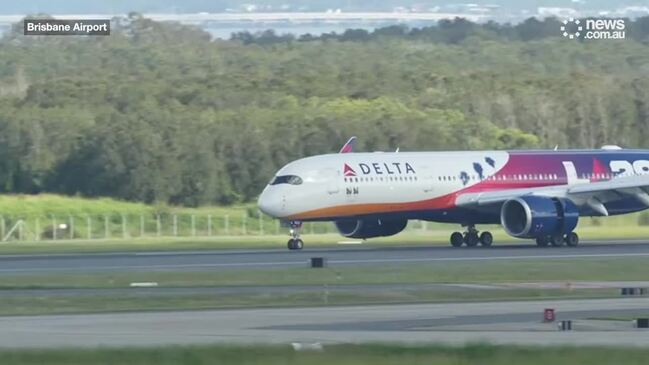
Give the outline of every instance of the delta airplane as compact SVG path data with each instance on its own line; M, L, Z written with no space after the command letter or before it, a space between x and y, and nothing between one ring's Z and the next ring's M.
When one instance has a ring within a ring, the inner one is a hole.
M454 231L449 238L452 246L490 246L494 240L490 231L478 232L476 224L500 224L509 235L519 238L535 239L538 246L576 246L580 239L574 231L580 216L610 216L640 211L649 207L649 150L628 150L615 146L605 146L600 150L550 150L358 153L352 152L355 137L351 137L339 153L307 157L290 163L279 170L259 197L258 204L261 212L290 223L292 236L287 245L292 250L303 248L299 227L306 221L332 221L343 236L360 239L394 235L404 230L409 219L459 224L467 229L462 233Z

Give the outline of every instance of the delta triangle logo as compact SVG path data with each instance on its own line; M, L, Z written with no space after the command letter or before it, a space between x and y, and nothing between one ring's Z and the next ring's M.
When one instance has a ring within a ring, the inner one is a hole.
M344 167L344 175L345 177L356 176L356 172L347 164L345 162Z

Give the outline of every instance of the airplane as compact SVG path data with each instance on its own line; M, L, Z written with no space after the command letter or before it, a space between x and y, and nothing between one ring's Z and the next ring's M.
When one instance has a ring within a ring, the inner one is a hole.
M289 223L291 236L286 246L291 250L303 249L304 244L300 236L301 223L309 221L332 221L342 236L361 239L395 235L404 230L409 220L417 220L459 224L467 229L462 232L453 232L448 240L453 247L491 246L494 238L489 231L477 231L477 224L500 224L506 233L516 238L534 239L538 246L578 246L579 237L575 230L580 217L618 215L649 209L649 150L632 150L610 145L597 149L567 150L459 151L422 152L382 152L362 153L352 152L356 138L352 137L337 154L327 154L303 158L290 163L280 169L265 188L258 199L259 209L266 214Z

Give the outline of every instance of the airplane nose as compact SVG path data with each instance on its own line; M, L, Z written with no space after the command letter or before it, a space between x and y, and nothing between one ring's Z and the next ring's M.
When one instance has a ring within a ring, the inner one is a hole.
M272 217L279 217L282 209L282 203L281 199L280 194L265 189L260 196L258 200L258 208L264 213Z

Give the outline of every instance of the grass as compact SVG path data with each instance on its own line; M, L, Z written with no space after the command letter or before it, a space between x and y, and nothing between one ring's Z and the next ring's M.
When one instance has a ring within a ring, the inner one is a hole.
M79 274L74 273L20 274L10 275L6 273L0 276L0 289L41 288L127 288L130 282L155 282L164 287L228 286L241 285L259 286L282 285L327 285L431 283L489 283L554 281L568 283L572 281L640 281L649 279L649 267L646 263L646 258L626 258L594 258L531 260L504 260L481 262L479 266L470 261L441 262L400 265L396 264L363 266L346 266L315 269L305 267L218 270L206 271L157 271L135 272L100 272Z
M289 365L293 364L308 365L366 365L402 364L415 365L433 364L440 365L493 365L497 364L556 365L588 364L593 365L616 364L634 365L646 364L649 356L649 348L575 347L534 347L475 344L458 347L435 345L420 346L410 345L371 344L361 345L345 344L347 345L325 345L322 351L306 351L296 352L288 345L256 345L252 346L236 345L170 346L149 348L26 350L8 350L0 351L0 362L4 365L25 365L29 364L50 365L72 365L117 364L134 365L155 364L194 365L211 364L272 365L276 364Z
M41 241L18 241L0 242L0 254L7 254L97 252L135 251L169 251L235 249L249 248L254 249L277 248L284 248L289 235L278 234L251 234L247 235L200 237L139 237L85 240L87 239L65 239ZM365 246L389 246L400 245L423 246L448 246L448 237L454 226L446 226L447 230L436 229L427 231L417 230L410 230L391 237L385 237L366 240L350 240L361 243ZM605 227L585 226L577 229L582 240L605 240L645 239L649 237L649 226L625 226ZM332 247L339 246L338 242L351 241L335 233L325 234L320 233L310 234L307 230L302 237L307 247ZM494 235L495 245L508 243L535 245L531 240L521 240L509 236L499 227L486 227L479 227L491 230Z
M100 295L63 296L52 294L1 297L0 306L0 315L35 315L91 313L137 311L192 310L272 307L295 307L345 305L450 302L527 300L605 298L614 296L618 291L606 289L561 290L557 289L544 290L540 289L486 290L462 289L455 290L445 289L425 289L370 291L359 289L351 291L338 291L333 288L323 288L318 291L300 291L292 293L232 293L173 295Z
M0 238L10 241L5 245L0 245L0 253L141 250L208 249L250 247L283 247L287 238L287 228L280 227L278 222L259 213L254 203L223 207L187 208L126 202L106 198L92 199L44 194L40 195L0 195ZM614 217L581 219L578 231L583 239L640 238L649 237L649 212ZM447 244L450 231L461 229L455 225L411 221L406 231L396 236L369 240L369 244ZM307 245L332 245L342 239L331 223L309 223L304 224L303 233ZM508 236L497 226L479 226L483 230L493 230L496 242L509 242L520 241Z

